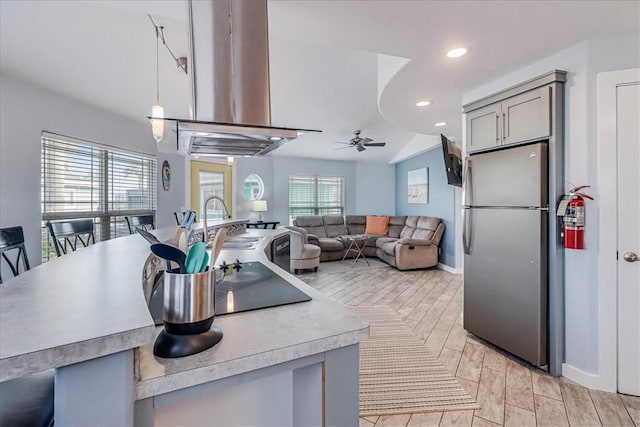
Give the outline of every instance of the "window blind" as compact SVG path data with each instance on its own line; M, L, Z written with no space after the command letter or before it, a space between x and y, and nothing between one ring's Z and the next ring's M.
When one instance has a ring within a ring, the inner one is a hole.
M110 147L71 138L43 132L41 140L41 207L43 226L43 262L55 256L46 228L44 224L49 221L92 218L94 222L96 240L105 240L129 233L123 216L134 215L155 215L156 207L156 158L122 150L115 150Z
M291 175L289 179L289 212L290 222L298 216L311 215L343 215L344 211L344 177L314 176Z

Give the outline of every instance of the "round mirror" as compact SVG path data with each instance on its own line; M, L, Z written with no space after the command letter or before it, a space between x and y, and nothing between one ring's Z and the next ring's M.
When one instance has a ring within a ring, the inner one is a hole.
M264 184L262 180L259 175L255 174L249 174L245 179L243 184L243 188L245 197L249 200L259 200L263 197L264 191Z

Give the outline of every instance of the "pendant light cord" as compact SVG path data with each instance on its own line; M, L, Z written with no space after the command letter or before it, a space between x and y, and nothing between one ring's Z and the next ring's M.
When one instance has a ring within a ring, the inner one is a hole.
M165 38L164 33L164 26L158 26L155 22L150 14L148 14L149 19L154 27L156 34L157 41L161 40L163 44L172 57L176 63L177 67L187 74L186 63L182 62L179 58L178 59L168 45ZM158 56L158 51L157 55Z
M157 96L156 105L159 105L159 33L157 25L155 28L156 32L156 78L157 88L156 92Z

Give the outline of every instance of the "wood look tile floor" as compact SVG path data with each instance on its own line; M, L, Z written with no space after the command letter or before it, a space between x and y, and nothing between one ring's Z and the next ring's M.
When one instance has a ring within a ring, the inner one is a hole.
M424 342L429 349L476 399L481 406L479 410L409 414L360 418L360 427L405 426L409 427L438 426L640 426L640 398L636 397L587 389L565 378L553 377L527 364L465 331L462 326L462 277L437 269L402 272L374 259L370 267L360 262L351 268L350 263L330 262L321 264L317 273L305 273L297 276L330 298L344 305L386 305L394 309Z

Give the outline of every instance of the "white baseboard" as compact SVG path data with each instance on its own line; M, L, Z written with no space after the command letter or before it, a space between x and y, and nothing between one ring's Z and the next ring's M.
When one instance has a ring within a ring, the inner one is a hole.
M440 263L438 263L437 267L443 270L453 274L462 274L463 272L463 270L458 268L454 268L444 264Z
M613 389L609 386L603 384L602 378L598 375L585 372L571 365L563 363L562 366L562 376L563 376L585 387L592 389L602 390L610 392L616 392L615 386Z

